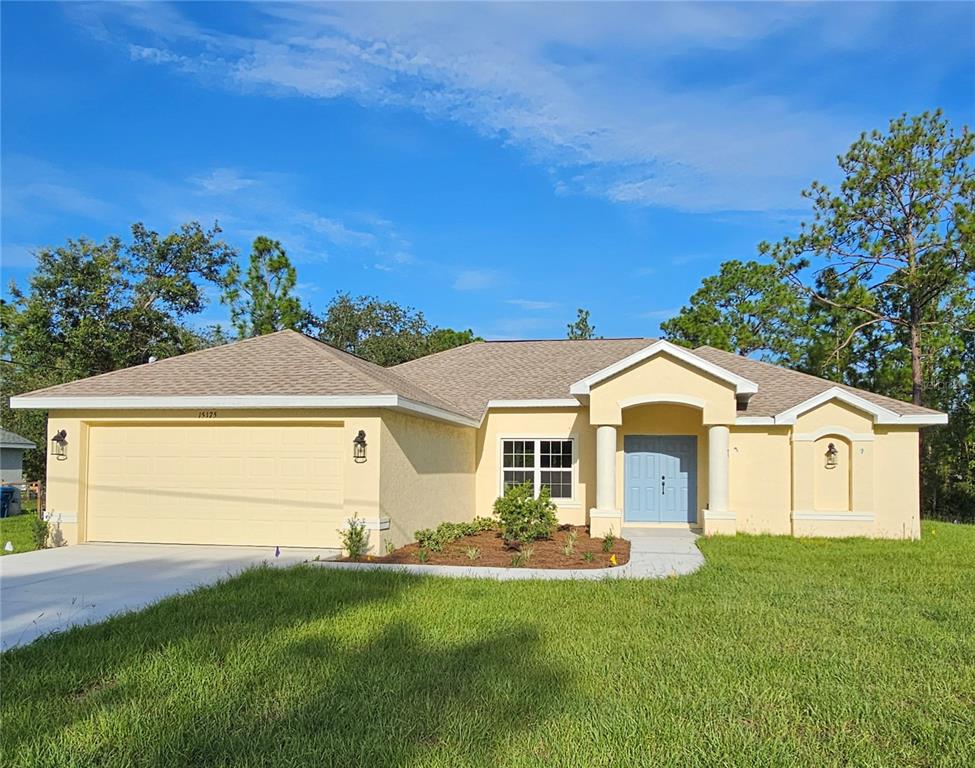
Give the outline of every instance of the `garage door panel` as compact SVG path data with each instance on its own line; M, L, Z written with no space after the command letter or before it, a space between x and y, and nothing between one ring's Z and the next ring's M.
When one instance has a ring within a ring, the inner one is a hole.
M94 541L119 541L300 546L337 546L337 530L343 522L341 428L330 426L172 425L168 426L96 426L90 432L88 486L88 539Z

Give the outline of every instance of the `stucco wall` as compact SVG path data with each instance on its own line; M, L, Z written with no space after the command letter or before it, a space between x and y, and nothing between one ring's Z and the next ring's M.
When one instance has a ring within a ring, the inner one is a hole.
M595 505L595 428L590 425L588 409L508 409L489 412L476 435L476 515L491 516L494 502L501 493L500 465L501 459L500 445L503 438L575 438L574 476L575 480L575 495L571 501L557 502L560 522L580 525L585 524L587 510Z
M382 517L389 519L389 528L380 534L378 550L381 554L388 539L397 547L414 540L414 533L417 529L434 527L444 521L466 521L475 517L475 430L393 412L384 412L382 419L380 462L380 493Z
M729 480L730 510L736 514L736 530L742 532L787 535L791 533L791 460L790 429L786 427L733 427L729 439Z
M342 442L344 446L343 487L344 519L356 515L378 526L380 514L379 482L381 417L379 411L370 409L337 411L333 410L293 409L243 410L222 409L207 412L207 418L201 418L198 410L51 411L48 421L48 441L60 428L67 431L66 459L59 460L50 456L48 460L46 510L52 524L55 544L71 544L86 540L88 439L90 425L110 424L125 425L163 425L175 423L189 423L217 426L221 423L250 423L277 424L292 423L313 424L317 422L332 424L339 421L345 433ZM359 464L352 460L352 440L359 429L365 429L369 438L369 450L373 460Z
M919 511L919 442L917 429L881 426L876 428L875 457L875 510L876 514L875 535L896 538L918 538L920 534Z
M665 354L661 354L640 363L594 386L590 394L590 418L593 425L620 425L627 418L626 411L620 404L637 399L656 397L681 403L681 397L697 401L703 406L703 423L708 424L733 424L736 416L735 387Z

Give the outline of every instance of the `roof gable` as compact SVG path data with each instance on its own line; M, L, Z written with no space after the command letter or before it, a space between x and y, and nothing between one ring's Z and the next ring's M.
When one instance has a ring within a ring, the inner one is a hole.
M775 415L774 420L775 424L794 425L800 416L826 403L838 401L846 404L857 410L870 416L876 424L935 423L947 423L947 415L941 414L944 420L933 417L918 417L913 420L911 414L900 414L867 399L856 393L834 386L802 402Z
M695 369L727 383L735 388L736 396L748 396L758 391L758 387L755 383L712 362L705 360L686 349L664 340L660 340L619 360L608 366L573 383L569 390L572 395L589 395L591 387L636 365L659 355L666 355L677 359Z

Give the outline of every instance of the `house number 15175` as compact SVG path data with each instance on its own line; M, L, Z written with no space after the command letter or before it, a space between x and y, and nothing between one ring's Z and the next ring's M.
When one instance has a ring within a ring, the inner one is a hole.
M198 411L198 418L203 419L217 418L217 411Z

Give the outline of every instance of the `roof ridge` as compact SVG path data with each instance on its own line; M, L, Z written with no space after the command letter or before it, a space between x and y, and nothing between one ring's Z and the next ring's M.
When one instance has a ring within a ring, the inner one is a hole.
M551 339L505 339L487 340L479 343L498 344L527 343L584 342L588 343L593 342L637 341L650 341L652 342L662 340L657 337L633 336L627 337L604 337L585 339L555 338Z
M368 368L374 368L386 375L390 375L403 383L415 388L430 398L429 405L435 405L439 402L446 404L455 409L458 415L467 415L457 404L446 398L430 391L424 387L393 370L396 366L385 367L338 348L325 342L302 333L296 332L306 341L318 347L323 347L334 355L334 359L345 368L354 372L369 377L382 388L393 389L373 374ZM366 367L365 372L358 367L360 364Z

